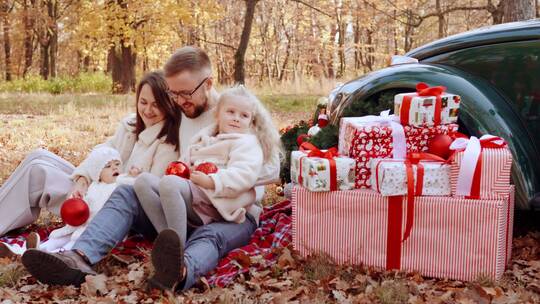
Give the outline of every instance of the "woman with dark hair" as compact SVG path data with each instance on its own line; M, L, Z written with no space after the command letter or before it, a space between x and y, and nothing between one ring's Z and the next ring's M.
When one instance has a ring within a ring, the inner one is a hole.
M169 99L167 92L167 85L161 72L150 72L144 76L137 86L136 97L136 113L129 115L122 120L116 130L115 134L102 145L109 146L119 151L123 165L122 172L128 172L133 175L143 172L148 172L159 176L163 175L168 164L179 158L179 128L181 113L177 105ZM88 188L90 179L88 172L81 167L74 167L71 163L44 149L39 149L30 153L20 164L13 173L0 188L0 236L11 230L24 226L33 222L38 218L41 208L46 208L53 213L59 215L61 205L68 197L83 197ZM2 246L0 246L0 257L2 253Z

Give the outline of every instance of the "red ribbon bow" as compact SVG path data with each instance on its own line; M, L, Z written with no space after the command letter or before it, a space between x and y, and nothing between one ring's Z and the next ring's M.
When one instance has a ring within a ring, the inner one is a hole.
M312 144L308 142L304 142L299 146L300 151L307 152L307 155L300 157L299 162L300 162L299 169L299 175L298 180L301 185L303 181L302 172L302 158L307 157L317 157L321 158L328 159L330 168L330 191L334 191L337 190L337 172L336 163L333 157L337 157L339 154L337 148L333 147L329 149L325 152L322 151Z
M442 100L441 95L446 91L446 87L442 86L429 87L426 83L421 82L416 85L416 96L435 96L436 98L434 113L434 125L439 125L441 122ZM404 96L401 107L400 112L400 120L401 124L405 125L409 125L409 119L411 103L413 97L416 97L413 94Z
M482 169L482 164L483 152L482 152L484 148L491 148L495 149L504 148L507 144L502 138L494 136L495 137L490 137L478 140L480 141L481 150L475 169L472 182L471 187L470 195L465 197L472 199L480 199L480 189Z

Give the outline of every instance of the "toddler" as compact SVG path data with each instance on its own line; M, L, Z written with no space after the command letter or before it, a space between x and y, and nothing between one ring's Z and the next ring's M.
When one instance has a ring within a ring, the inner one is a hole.
M0 243L0 257L21 254L28 248L38 248L50 252L57 252L61 250L70 250L73 245L78 238L84 231L87 225L103 206L118 184L132 184L136 175L140 172L136 167L132 167L129 174L120 174L121 162L120 154L114 149L107 146L100 146L95 148L83 162L80 167L85 169L89 174L91 182L86 193L81 197L88 205L90 212L89 218L85 224L75 227L76 226L67 225L51 232L48 240L40 244L39 235L33 231L27 238L27 242L22 246ZM74 198L82 195L73 193Z

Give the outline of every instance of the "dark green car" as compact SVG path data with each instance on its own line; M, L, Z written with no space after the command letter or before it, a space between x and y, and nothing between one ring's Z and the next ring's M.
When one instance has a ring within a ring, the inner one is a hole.
M460 95L462 100L459 116L460 130L471 135L491 134L500 136L506 139L513 154L514 162L512 173L513 182L516 186L516 204L522 209L527 209L535 204L533 199L540 190L540 149L540 19L530 21L511 23L488 27L460 34L436 41L411 51L405 55L418 59L420 63L414 63L394 65L371 73L342 85L329 103L330 118L335 123L351 103L366 100L387 91L413 91L417 82L424 82L431 86L442 85L447 87L447 91Z

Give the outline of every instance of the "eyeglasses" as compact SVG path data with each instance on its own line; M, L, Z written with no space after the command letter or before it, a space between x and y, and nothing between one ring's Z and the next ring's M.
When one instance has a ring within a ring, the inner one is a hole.
M176 92L169 89L166 91L169 96L170 99L176 102L180 96L183 100L191 100L193 95L203 84L206 80L210 78L211 77L206 77L190 92L189 93L185 91Z

